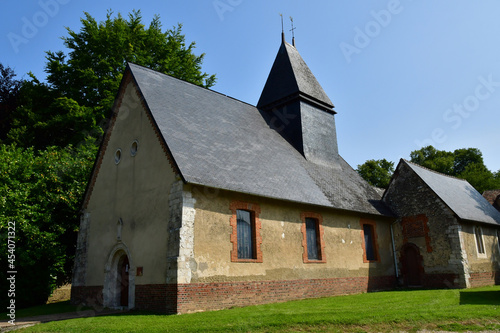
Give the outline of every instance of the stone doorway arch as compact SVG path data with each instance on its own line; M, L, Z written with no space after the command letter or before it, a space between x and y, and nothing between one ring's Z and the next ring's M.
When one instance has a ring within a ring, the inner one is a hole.
M127 247L122 243L121 243L114 246L109 255L108 258L105 269L105 275L103 293L103 304L105 307L121 309L132 309L135 305L135 277L132 259Z

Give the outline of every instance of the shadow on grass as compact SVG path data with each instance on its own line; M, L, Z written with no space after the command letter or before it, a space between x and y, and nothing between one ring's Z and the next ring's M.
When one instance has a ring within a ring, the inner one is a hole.
M478 305L500 305L500 291L460 291L460 304L463 305L469 304L469 305L473 304Z

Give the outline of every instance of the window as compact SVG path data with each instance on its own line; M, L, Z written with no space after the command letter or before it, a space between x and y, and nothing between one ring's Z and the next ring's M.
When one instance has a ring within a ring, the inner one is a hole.
M115 164L119 164L121 160L121 149L117 149L115 153L114 160L115 158Z
M308 212L301 214L302 225L301 229L303 236L302 244L303 248L303 263L326 263L326 258L324 254L324 245L323 236L322 215L315 213Z
M238 259L255 259L253 240L255 231L255 227L251 216L251 212L243 210L237 210L237 255Z
M477 251L478 255L485 255L485 251L482 234L482 229L479 227L474 227L474 231L476 243Z
M375 221L367 220L362 219L360 222L362 229L361 233L362 235L363 259L364 263L375 262L379 262L380 260L378 252L378 247L376 229L376 225Z
M132 142L130 150L131 156L135 156L137 154L138 148L138 140L136 140Z
M318 242L318 223L316 219L310 218L306 218L306 231L307 247L308 259L311 260L317 260L319 259Z
M497 239L497 243L499 251L500 254L500 230L498 230L496 231Z
M231 261L236 262L262 262L262 254L261 247L262 239L260 234L261 224L259 217L260 211L260 205L236 201L230 204L230 208L232 215L230 219L230 223L232 227L232 233L230 238L233 245L231 253Z

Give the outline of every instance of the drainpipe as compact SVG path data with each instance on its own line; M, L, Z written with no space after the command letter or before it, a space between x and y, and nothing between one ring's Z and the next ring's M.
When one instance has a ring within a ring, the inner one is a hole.
M398 268L396 252L395 245L394 237L393 226L397 221L396 221L392 223L391 222L390 228L392 245L394 260L395 274L397 283L399 284L399 272Z

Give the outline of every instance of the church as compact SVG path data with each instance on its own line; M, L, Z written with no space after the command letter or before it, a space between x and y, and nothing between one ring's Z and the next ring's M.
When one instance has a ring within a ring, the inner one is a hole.
M72 282L72 303L100 307L149 310L162 313L185 313L292 300L393 289L398 287L461 288L500 283L500 213L464 180L449 177L401 160L386 191L368 185L338 153L334 105L304 61L294 44L287 43L282 35L282 41L257 105L251 105L219 93L131 63L126 68L84 198Z

